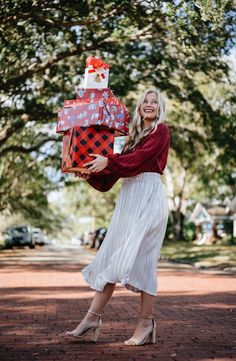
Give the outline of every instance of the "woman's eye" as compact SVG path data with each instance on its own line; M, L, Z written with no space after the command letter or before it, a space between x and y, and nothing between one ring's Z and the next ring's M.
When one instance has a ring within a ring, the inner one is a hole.
M147 103L147 100L144 100L143 103Z

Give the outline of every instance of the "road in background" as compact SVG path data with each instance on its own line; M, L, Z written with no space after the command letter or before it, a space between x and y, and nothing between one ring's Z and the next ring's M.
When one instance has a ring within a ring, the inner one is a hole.
M21 249L5 250L0 252L1 269L0 276L1 335L0 348L0 361L34 361L63 361L77 360L84 361L106 361L110 360L145 361L149 359L181 361L219 361L236 360L235 307L235 293L236 287L235 276L224 272L210 271L201 271L188 265L177 265L161 261L158 269L159 291L156 299L154 315L157 323L157 343L133 347L124 345L123 341L130 337L138 316L140 297L118 284L111 300L106 306L103 315L103 323L97 344L90 342L88 337L83 341L71 340L64 336L64 331L73 329L86 312L91 302L94 293L82 278L81 269L93 259L97 252L81 246L43 246L35 249Z

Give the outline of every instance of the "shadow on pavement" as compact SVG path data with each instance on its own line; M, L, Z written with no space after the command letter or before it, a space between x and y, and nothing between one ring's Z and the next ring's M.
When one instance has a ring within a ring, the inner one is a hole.
M1 344L0 361L25 360L90 360L139 360L156 359L162 361L168 360L185 361L196 360L200 361L213 360L229 360L236 356L235 327L235 294L215 292L199 295L174 294L160 292L155 302L155 316L157 324L157 343L138 347L128 347L123 345L123 341L131 336L133 328L137 320L139 305L139 295L127 291L122 287L117 287L110 302L106 307L103 317L103 323L97 345L87 341L71 340L64 336L64 331L73 329L86 312L89 306L94 293L89 287L77 286L49 287L23 287L2 288L0 292L1 322Z

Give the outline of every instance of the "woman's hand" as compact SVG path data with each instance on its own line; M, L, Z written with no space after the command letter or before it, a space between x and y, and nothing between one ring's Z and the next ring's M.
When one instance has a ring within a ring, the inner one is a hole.
M86 173L78 171L78 172L75 173L75 177L78 177L86 180L90 178L90 173Z
M96 173L101 171L107 167L108 163L108 158L100 155L98 154L90 154L90 156L93 156L97 158L89 162L85 163L84 162L84 166L89 166L88 170L89 169L92 172Z

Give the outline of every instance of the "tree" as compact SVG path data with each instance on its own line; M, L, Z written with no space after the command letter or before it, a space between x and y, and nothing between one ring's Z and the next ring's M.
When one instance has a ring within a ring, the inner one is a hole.
M118 96L130 103L144 85L154 85L161 89L172 101L184 107L190 107L197 116L195 120L207 137L206 145L221 150L217 161L229 169L235 156L233 133L235 127L233 115L225 113L222 109L205 96L195 79L201 74L216 83L229 78L229 68L221 55L229 53L232 48L235 31L234 24L235 7L232 1L219 1L215 7L212 2L210 15L208 10L210 2L192 1L170 2L130 0L97 1L33 0L8 0L1 5L0 28L1 41L0 48L2 66L0 71L1 117L0 145L1 175L8 182L9 188L5 187L4 197L0 200L2 208L15 209L24 185L19 189L18 198L11 198L11 190L15 177L8 175L10 163L12 168L21 168L21 175L27 168L27 163L35 162L35 171L32 176L42 172L41 164L50 164L58 170L60 162L60 139L54 133L57 110L65 98L74 98L74 89L80 80L84 67L86 56L95 55L105 58L111 65L110 86ZM178 112L173 111L170 123L173 141L171 146L177 155L181 143L184 147L187 143L191 146L201 135L186 124L179 129ZM35 210L39 201L46 210L47 204L44 191L45 181L44 176L37 179L39 191L30 204ZM47 183L50 188L57 187L59 181L48 177L46 172ZM25 187L33 193L33 182L28 182ZM62 183L70 183L70 178L62 176ZM232 93L228 100L231 104L235 99ZM187 141L183 143L181 137L187 134ZM31 178L31 167L28 173ZM179 154L187 153L183 150ZM21 161L16 160L21 156Z

